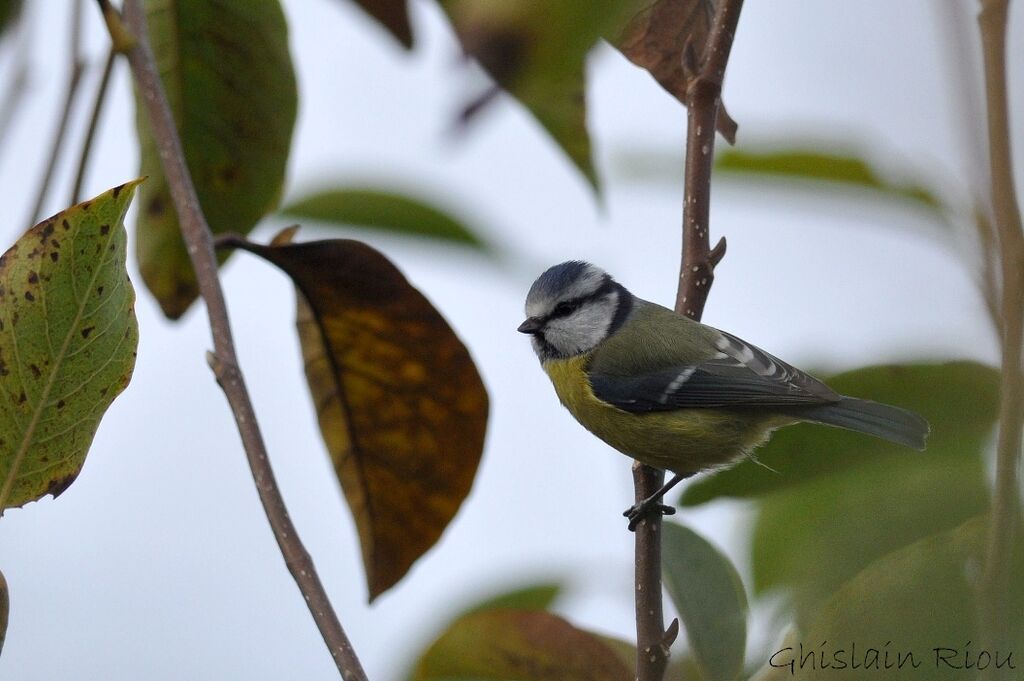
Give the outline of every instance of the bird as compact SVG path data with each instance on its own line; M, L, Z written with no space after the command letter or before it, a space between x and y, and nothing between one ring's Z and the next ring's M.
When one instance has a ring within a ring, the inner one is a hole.
M533 348L561 403L582 426L615 449L644 464L676 474L661 489L625 512L631 530L653 510L667 515L675 511L659 501L676 483L701 471L725 467L753 453L777 428L802 421L844 428L922 451L930 428L927 421L915 413L902 408L838 394L821 381L740 338L633 295L604 270L587 262L575 259L548 268L530 287L525 304L526 317L517 330L530 336Z

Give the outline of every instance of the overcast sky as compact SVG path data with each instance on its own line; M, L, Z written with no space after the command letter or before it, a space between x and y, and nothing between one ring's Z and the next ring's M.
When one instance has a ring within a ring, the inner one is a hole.
M418 191L467 216L480 231L518 255L502 268L472 253L353 231L387 253L446 315L477 359L493 400L487 448L473 492L441 540L397 587L368 607L355 532L317 431L294 334L292 288L280 273L244 253L234 257L223 276L239 348L275 468L293 517L371 679L396 679L409 658L449 616L475 597L532 579L564 576L572 586L558 610L585 627L632 638L632 540L619 513L632 501L629 461L584 432L561 408L518 326L526 288L543 267L574 257L593 260L642 297L672 305L678 268L681 187L674 181L636 182L616 159L641 151L682 157L685 111L648 76L605 46L590 63L590 124L607 192L601 209L580 177L522 108L504 98L461 140L448 135L453 114L478 83L456 68L458 49L438 9L426 0L411 1L418 45L409 55L343 0L286 1L302 98L287 187L290 197L337 179L369 180ZM147 291L139 287L141 340L135 378L106 414L79 480L62 496L8 512L0 522L0 565L11 587L12 614L0 675L6 681L338 678L269 532L229 412L203 358L210 344L204 311L197 304L180 324L165 322ZM926 219L897 205L827 200L817 192L719 182L714 191L711 234L729 236L729 253L719 270L704 319L799 365L843 370L878 361L961 358L996 361L996 346L959 248L938 240ZM743 145L785 136L852 144L893 174L911 168L955 199L973 168L961 122L973 90L948 76L958 54L941 28L937 1L826 3L750 0L744 8L724 93ZM65 77L66 0L28 2L32 25L31 92L0 155L0 237L13 243L37 189ZM138 162L127 70L119 68L85 192L90 196L136 176ZM720 505L680 515L743 563L743 522L738 507ZM92 2L87 4L90 93L105 51L105 37ZM1011 30L1011 82L1020 83L1024 46ZM64 208L70 163L65 165L46 213ZM11 44L0 55L0 78L10 77ZM1013 120L1019 158L1024 130L1019 114ZM281 223L269 221L255 235L265 240ZM1024 88L1016 87L1011 105L1020 112ZM75 140L87 112L76 111ZM1012 25L1024 24L1017 2ZM329 233L310 227L306 238Z

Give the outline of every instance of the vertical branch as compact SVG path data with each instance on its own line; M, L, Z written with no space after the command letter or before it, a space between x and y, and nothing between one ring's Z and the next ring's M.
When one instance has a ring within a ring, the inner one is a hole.
M85 0L74 0L72 17L71 40L69 76L64 104L51 147L50 154L44 174L41 180L35 203L26 228L37 223L41 217L44 202L65 138L71 112L85 66L81 48L82 36L82 8Z
M719 114L722 84L742 6L742 0L720 0L699 67L689 86L687 94L687 140L685 166L681 267L675 310L696 320L700 320L717 264L725 254L726 243L724 237L711 249L709 238L710 188L716 125ZM635 529L635 607L637 626L637 681L662 681L668 662L669 648L677 627L676 621L665 632L662 605L661 576L661 515L652 514ZM664 472L637 463L633 465L636 503L656 493L664 479Z
M1007 633L1009 618L1007 592L1010 583L1013 548L1019 540L1021 506L1019 496L1019 470L1024 409L1024 375L1021 364L1024 335L1024 235L1019 208L1015 194L1008 120L1006 76L1006 37L1008 0L982 0L979 21L983 46L992 206L1002 279L1000 307L1002 317L1000 406L995 485L986 566L982 585L980 616L985 645L999 645Z
M206 305L214 348L208 355L209 362L232 410L260 499L287 566L300 590L342 677L348 681L366 681L366 675L333 609L309 555L297 534L277 485L251 401L238 363L223 292L221 287L211 232L201 208L186 162L171 110L147 38L146 21L140 0L125 0L124 22L107 0L98 0L115 48L126 52L144 112L148 119L159 149L161 161L186 245L195 271L201 295Z
M0 100L0 149L4 149L4 142L15 116L16 111L22 103L27 90L28 74L29 70L28 23L23 17L18 17L13 28L16 34L12 41L16 43L13 47L13 57L12 74L5 84Z

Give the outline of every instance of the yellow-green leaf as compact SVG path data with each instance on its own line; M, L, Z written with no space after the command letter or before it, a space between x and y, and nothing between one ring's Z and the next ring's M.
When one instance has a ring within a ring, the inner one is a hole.
M276 264L292 278L298 290L298 325L308 379L325 441L358 528L371 600L398 581L441 534L470 490L482 451L488 411L488 396L470 355L443 317L385 256L361 242L341 239L290 244L290 234L265 247L234 238L224 244L244 248Z
M977 679L981 667L996 671L997 658L1002 664L1000 672L989 678L1019 680L1024 629L1024 563L1019 552L1012 558L1010 590L1003 595L1010 618L1009 629L1001 634L1005 648L988 647L979 639L977 628L977 591L983 578L988 535L987 516L971 519L952 530L932 536L876 560L845 584L814 615L798 640L788 643L775 662L783 664L797 656L790 678L818 681L823 678L944 679L955 681ZM801 664L799 658L801 644L804 653L815 652ZM822 673L822 657L832 668ZM1013 671L1005 662L1012 652Z
M487 245L459 219L448 212L424 200L402 193L362 187L339 187L315 193L298 200L282 209L282 214L293 218L372 228L403 235L421 236L455 243L487 251Z
M139 181L133 181L68 209L31 228L0 259L0 511L38 499L48 493L58 496L78 476L103 413L128 383L134 367L138 333L134 309L135 294L125 268L126 238L123 219Z
M297 105L296 83L288 47L287 25L278 0L146 0L149 36L182 142L184 153L209 225L215 233L248 233L260 218L275 208L282 188ZM199 294L194 273L183 242L156 145L141 106L137 118L141 152L141 173L152 177L140 192L137 252L142 277L168 317L179 318Z
M692 530L676 523L666 522L664 526L662 563L665 585L683 622L690 649L702 672L702 678L724 681L735 681L742 670L746 646L747 600L741 578L730 560L704 538Z
M492 0L442 0L441 6L448 15L466 54L476 59L502 89L508 92L527 108L596 189L597 183L587 130L584 90L584 61L589 50L602 35L612 32L627 19L634 4L631 0L616 0L594 3L551 2L547 0L517 0L513 2L496 2ZM470 106L466 112L476 111L479 107Z
M986 510L989 498L982 460L977 451L965 451L962 457L929 458L927 454L876 461L869 465L846 469L761 498L753 530L751 557L754 591L759 593L780 588L804 622L808 611L873 560L934 533L945 531Z
M594 634L577 628L558 616L545 612L508 609L472 613L458 620L428 648L419 661L412 681L628 681L633 678L633 671L610 644Z

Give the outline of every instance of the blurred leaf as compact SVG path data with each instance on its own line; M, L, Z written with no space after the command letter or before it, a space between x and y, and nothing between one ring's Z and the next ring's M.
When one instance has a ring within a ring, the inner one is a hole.
M859 156L829 153L810 149L806 150L790 149L763 151L754 151L742 149L726 149L716 155L715 170L722 173L757 179L774 178L791 181L820 181L882 193L890 197L911 202L937 215L944 223L948 222L944 206L940 199L922 184L916 183L906 184L889 181L879 176L865 160Z
M691 651L703 673L704 678L725 681L737 679L742 671L746 644L747 600L741 578L728 558L696 532L679 524L666 522L664 526L662 565L665 585L684 624Z
M693 74L699 69L716 9L714 0L657 0L636 4L644 6L611 41L631 62L647 70L663 88L685 105L687 93ZM735 139L736 125L720 106L716 127L731 144Z
M584 63L587 53L602 35L610 33L625 22L635 9L635 0L613 0L597 3L550 2L546 0L518 0L514 2L496 2L492 0L441 0L441 5L451 21L465 53L476 59L500 87L513 96L530 111L596 189L598 183L592 160L590 143L587 131L584 89ZM488 93L466 107L464 118L471 118L491 99Z
M895 365L867 367L833 377L827 382L838 392L900 406L915 411L927 419L933 428L923 455L879 439L840 429L808 424L799 424L776 431L770 442L755 452L756 460L748 459L729 469L720 470L687 487L680 501L683 506L694 506L722 497L750 498L877 461L904 461L913 466L976 455L990 435L997 416L999 375L997 370L974 362L959 361L940 364Z
M698 664L692 656L688 655L681 656L675 653L673 653L669 661L669 665L665 674L664 681L711 681L704 677Z
M55 498L67 488L79 474L101 418L116 396L127 386L134 368L138 331L134 308L135 294L125 268L126 240L123 219L140 180L135 180L61 212L28 230L0 259L0 377L0 511L52 494Z
M535 610L539 611L548 610L563 590L561 583L551 582L530 585L493 596L467 609L463 614L465 615L489 610L506 609Z
M953 680L978 678L978 668L958 670L948 665L964 666L967 660L965 651L969 648L976 666L983 646L977 637L975 593L983 573L987 543L987 517L970 520L957 528L922 540L877 560L840 588L817 613L801 638L805 651L819 649L824 645L830 662L835 662L834 653L841 649L849 667L855 660L874 678L895 679L941 678ZM1019 666L1020 645L1024 643L1024 565L1018 554L1013 572L1015 581L1006 597L1014 604L1010 611L1016 619L1008 639L1015 642L1015 664ZM796 674L787 678L820 680L821 671L797 664ZM881 651L879 665L874 668L864 663L870 660L869 647ZM913 654L918 670L906 660L902 669L895 667L899 653L905 661L908 652ZM882 666L886 650L894 666L888 674ZM994 678L1018 679L1020 674L1004 667L1005 675ZM990 649L991 669L995 669L994 651ZM937 647L947 662L937 660ZM1003 649L999 658L1004 661L1009 651Z
M0 36L3 36L7 29L15 25L19 19L23 4L22 0L0 0Z
M420 659L413 677L414 681L452 681L456 680L497 681L629 681L634 677L632 668L622 662L614 650L599 637L575 627L560 617L544 612L517 610L492 610L468 615L458 620L432 644Z
M282 214L294 218L320 221L344 225L355 225L403 234L427 237L474 247L481 250L487 250L486 244L459 220L448 213L426 202L410 196L374 189L342 187L317 193L298 200L282 209Z
M0 571L0 654L2 654L8 625L9 611L10 604L8 586L2 571Z
M278 0L146 0L149 36L174 115L185 155L204 212L213 233L248 233L260 218L274 209L282 188L297 106L296 84L288 49L287 26ZM155 142L142 106L138 106L137 125L141 150L141 173L151 178L141 191L138 223L137 254L141 276L167 316L175 320L183 314L199 294L195 276L185 248Z
M469 353L441 315L386 257L361 242L341 239L290 244L290 230L268 247L237 239L222 240L224 244L248 250L274 263L289 275L297 287L297 321L307 375L323 435L359 531L371 600L397 582L417 559L436 542L470 490L482 451L488 411L488 396Z
M758 593L782 587L803 622L807 611L875 559L929 535L949 529L982 512L988 507L988 492L982 459L978 451L964 450L960 459L949 457L910 456L841 471L768 496L760 501L753 531L751 557L754 590Z
M413 36L408 14L407 0L355 0L356 4L383 26L404 48L411 49L413 44Z

